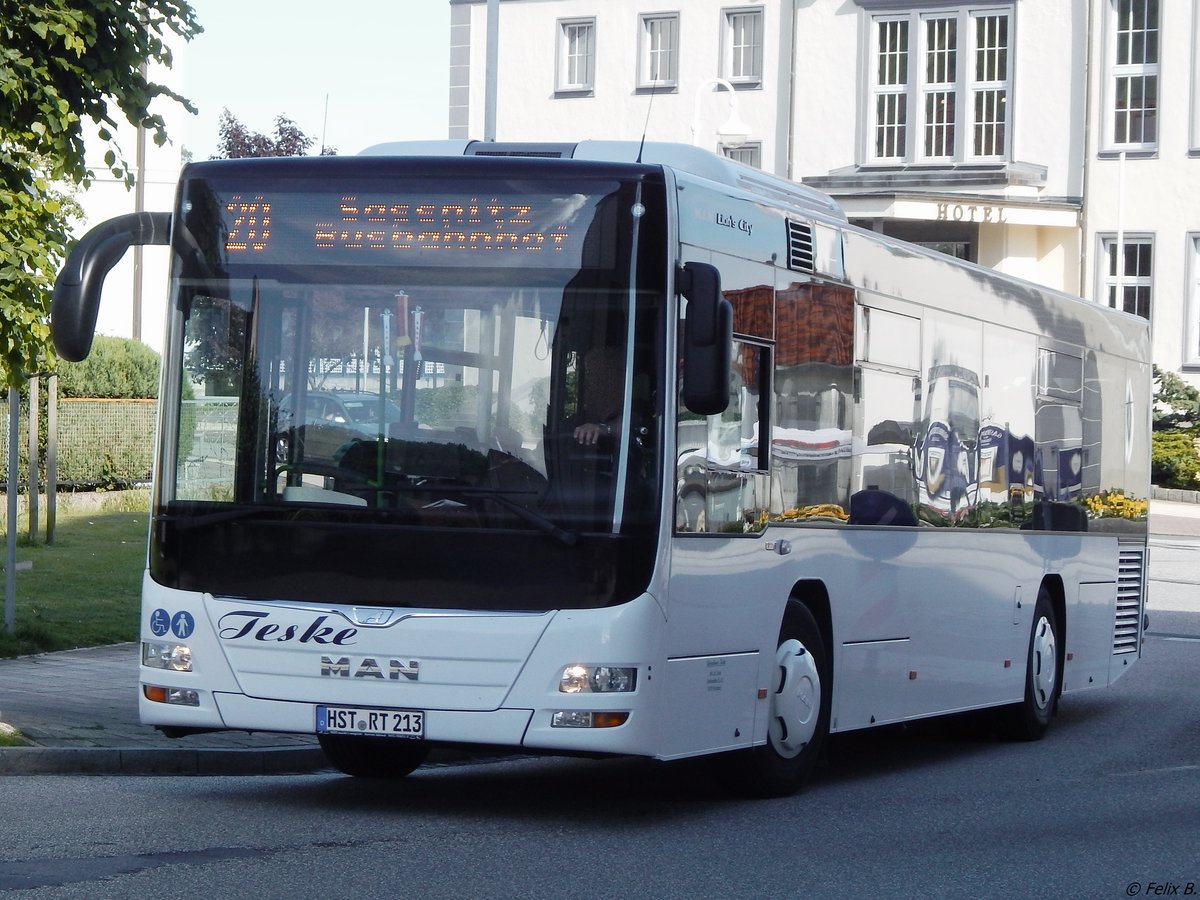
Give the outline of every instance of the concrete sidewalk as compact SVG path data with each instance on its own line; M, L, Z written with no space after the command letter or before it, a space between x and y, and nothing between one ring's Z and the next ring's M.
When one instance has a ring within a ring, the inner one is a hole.
M138 644L123 644L0 660L0 721L16 727L35 747L0 748L0 774L88 773L261 774L308 771L329 767L313 736L226 732L191 736L172 740L139 722L137 708L138 672Z
M1165 536L1200 536L1200 504L1159 500L1150 500L1150 532L1152 536L1158 535Z
M173 740L140 723L137 714L138 644L123 644L0 660L0 722L16 727L35 747L0 748L0 774L92 773L99 774L277 774L313 771L330 768L313 736L234 732L195 735ZM1153 538L1181 538L1200 549L1200 505L1153 500L1150 509L1150 530Z

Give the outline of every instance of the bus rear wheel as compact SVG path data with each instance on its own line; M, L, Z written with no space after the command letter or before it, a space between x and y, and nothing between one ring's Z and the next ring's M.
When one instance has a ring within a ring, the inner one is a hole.
M382 779L397 779L408 775L423 763L428 754L428 746L423 742L396 738L321 734L317 739L329 762L344 774L356 777Z
M1025 692L1023 701L1006 709L1007 732L1016 740L1035 741L1044 736L1056 711L1062 683L1058 652L1058 622L1047 588L1041 587L1036 601L1028 650Z
M769 699L767 743L739 755L743 780L747 789L757 797L788 797L803 786L822 750L829 729L831 684L830 665L820 630L810 611L800 603L793 601L788 604L780 632Z

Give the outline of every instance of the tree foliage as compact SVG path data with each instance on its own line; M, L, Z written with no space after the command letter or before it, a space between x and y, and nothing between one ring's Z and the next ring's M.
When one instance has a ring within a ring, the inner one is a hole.
M1153 421L1151 474L1153 483L1161 487L1200 490L1200 390L1190 385L1174 372L1162 370L1155 366L1153 372L1155 387Z
M1197 448L1197 438L1185 431L1155 431L1152 436L1151 475L1153 484L1160 487L1190 490L1200 490L1200 452Z
M305 155L317 140L308 135L291 119L281 114L275 118L275 130L273 136L250 130L226 108L221 113L219 124L218 153L212 158L227 159L297 156ZM332 148L322 148L321 155L332 155L337 152Z
M1176 373L1162 370L1155 366L1153 370L1153 377L1156 388L1154 400L1153 426L1156 431L1174 429L1200 425L1200 391L1186 382Z
M22 373L43 368L47 354L49 335L47 316L50 292L62 252L70 237L61 194L53 189L44 164L29 152L0 143L0 354L0 382L10 386L20 382Z
M148 78L146 64L171 65L172 55L164 40L169 31L188 40L201 30L185 0L48 0L35 4L19 0L0 0L0 343L4 382L16 384L24 372L44 368L50 360L46 319L52 282L70 236L57 183L86 184L92 176L85 161L85 138L89 120L97 127L100 138L109 144L104 163L130 186L134 177L115 138L118 116L146 129L159 146L167 140L163 117L149 108L161 96L195 110L183 96Z
M101 335L96 335L89 357L79 362L62 363L59 370L59 392L62 397L121 399L147 399L157 397L159 374L159 356L154 350L137 340Z

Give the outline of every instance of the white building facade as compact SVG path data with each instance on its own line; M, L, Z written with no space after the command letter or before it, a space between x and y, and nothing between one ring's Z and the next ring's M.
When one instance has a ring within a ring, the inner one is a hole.
M498 141L573 141L592 138L693 142L834 195L852 221L1035 281L1149 316L1154 324L1156 364L1200 382L1200 74L1200 0L1140 0L769 0L760 3L696 0L671 5L647 0L500 0L494 136ZM451 0L450 138L485 137L487 0ZM1121 257L1122 278L1111 271Z
M719 129L727 124L733 111L753 129L741 149L759 151L751 162L770 172L788 172L789 94L779 87L790 79L792 18L789 4L732 5L708 0L689 0L672 8L636 0L506 0L500 4L496 139L507 141L569 141L596 138L694 143L717 150ZM485 0L451 0L450 137L484 137L484 111L487 21Z
M1200 0L1107 0L1093 4L1090 32L1091 83L1088 99L1089 120L1084 227L1085 274L1088 297L1151 318L1155 361L1162 369L1178 371L1193 384L1200 385L1200 61Z

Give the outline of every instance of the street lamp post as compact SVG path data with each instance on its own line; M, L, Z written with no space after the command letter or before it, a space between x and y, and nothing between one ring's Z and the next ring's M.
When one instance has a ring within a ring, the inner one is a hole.
M711 87L722 88L729 92L731 109L729 117L716 131L722 145L733 147L737 147L745 143L749 136L750 128L740 118L738 111L738 100L736 92L732 84L723 78L709 78L700 84L695 95L693 118L691 124L692 142L694 146L700 146L699 133L700 107L703 94Z

